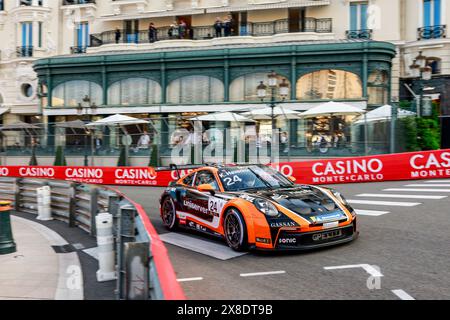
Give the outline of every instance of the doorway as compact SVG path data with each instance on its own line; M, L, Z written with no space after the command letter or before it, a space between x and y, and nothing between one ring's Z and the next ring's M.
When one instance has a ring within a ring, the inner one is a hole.
M296 32L304 32L305 30L305 18L306 12L305 8L292 8L288 9L288 31L289 33Z
M139 29L139 20L125 20L124 23L124 32L125 38L124 38L126 43L138 43Z
M194 33L192 26L192 17L191 15L188 15L184 16L178 16L177 15L176 20L179 25L182 21L186 24L186 30L184 30L184 33L182 38L185 39L193 39L193 31Z

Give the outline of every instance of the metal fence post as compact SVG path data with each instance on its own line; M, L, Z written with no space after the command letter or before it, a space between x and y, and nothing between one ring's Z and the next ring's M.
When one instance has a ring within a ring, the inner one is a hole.
M69 199L70 197L69 204L69 227L74 228L72 227L76 227L76 222L75 224L76 218L76 197L75 199L76 193L76 184L74 183L70 183L69 190Z
M91 226L90 233L92 236L96 236L96 222L95 218L98 213L98 189L95 187L91 187L90 190L90 210Z

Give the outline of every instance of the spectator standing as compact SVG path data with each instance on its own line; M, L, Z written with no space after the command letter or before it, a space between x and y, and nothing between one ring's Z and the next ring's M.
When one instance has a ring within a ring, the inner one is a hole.
M121 37L121 32L119 28L116 28L115 33L115 41L117 45L120 41Z
M179 31L179 39L184 39L185 37L187 26L185 22L183 21L185 20L181 20L178 27Z
M280 136L280 146L283 154L284 152L284 154L288 153L289 150L288 145L288 136L287 132L282 132Z
M149 38L149 42L152 43L157 41L157 30L153 23L151 22L149 25L148 34Z
M226 37L231 36L232 32L232 27L233 21L231 15L228 15L224 21L223 25L224 31L224 36Z
M223 25L222 20L218 17L216 17L216 20L214 24L215 36L218 37L222 37L222 31Z
M170 26L168 32L169 38L171 39L178 38L179 33L179 29L177 21L174 21Z
M151 140L149 135L146 129L140 137L137 144L137 148L140 149L149 149Z

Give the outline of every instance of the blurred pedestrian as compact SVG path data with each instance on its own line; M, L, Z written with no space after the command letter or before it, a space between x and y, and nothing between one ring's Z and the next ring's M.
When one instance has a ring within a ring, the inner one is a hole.
M179 27L178 25L179 33L179 39L184 39L186 34L187 25L185 21L184 20L180 20Z
M170 39L178 38L179 32L178 24L177 21L174 21L169 27L168 34Z
M225 19L223 23L224 35L226 37L231 36L232 34L232 28L233 20L231 16L232 15L228 15Z
M116 28L115 33L115 41L117 45L120 41L121 37L121 32L119 28Z
M152 43L157 41L157 30L153 23L151 22L149 25L148 32L149 42Z
M222 20L218 17L216 17L216 20L214 24L215 36L218 37L222 37L222 31L223 25Z

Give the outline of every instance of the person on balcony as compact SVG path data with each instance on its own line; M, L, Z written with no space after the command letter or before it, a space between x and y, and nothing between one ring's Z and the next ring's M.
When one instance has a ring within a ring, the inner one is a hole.
M117 45L120 41L121 37L121 32L119 28L116 28L115 33L115 42Z
M168 31L168 35L170 39L178 38L179 33L179 29L177 21L174 21L170 26Z
M157 41L157 31L156 27L155 27L153 22L152 21L149 25L148 32L149 42L152 43Z
M231 36L232 32L232 23L233 23L231 15L228 15L225 19L223 23L224 35L226 37L227 37Z
M185 21L184 23L184 20L180 20L179 27L178 25L179 33L179 39L184 39L186 34L187 25Z
M216 20L214 24L215 36L218 37L222 37L222 31L223 25L222 20L218 17L216 17Z

